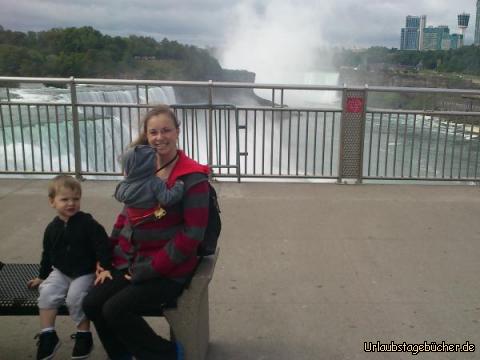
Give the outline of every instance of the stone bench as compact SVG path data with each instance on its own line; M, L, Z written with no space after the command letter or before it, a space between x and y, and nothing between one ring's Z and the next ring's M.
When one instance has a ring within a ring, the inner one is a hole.
M216 262L218 258L219 248L214 255L203 258L198 267L189 285L177 300L176 307L161 307L153 309L146 309L142 316L164 316L169 324L171 337L183 344L185 351L185 360L205 360L209 341L209 311L208 286L212 278ZM38 276L39 264L4 264L0 262L0 316L17 316L38 315L37 299L38 295L38 289L28 289L26 285L27 281ZM68 315L68 310L64 304L59 310L58 315Z

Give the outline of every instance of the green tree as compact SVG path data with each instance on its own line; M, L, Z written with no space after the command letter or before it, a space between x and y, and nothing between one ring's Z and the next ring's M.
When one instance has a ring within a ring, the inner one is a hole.
M54 28L46 31L36 32L30 31L26 33L6 30L0 26L0 71L2 75L11 76L58 76L67 77L71 76L82 77L117 77L124 78L139 77L151 79L180 79L189 80L222 79L224 72L217 60L207 51L194 46L183 45L175 41L170 41L166 38L159 42L150 37L132 35L128 37L113 37L103 34L91 27L69 28Z

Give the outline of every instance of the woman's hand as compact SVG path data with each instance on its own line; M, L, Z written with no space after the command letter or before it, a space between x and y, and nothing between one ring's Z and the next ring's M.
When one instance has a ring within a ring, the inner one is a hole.
M124 274L124 278L129 281L131 281L132 276L132 272L130 267L126 270L128 271Z
M35 288L39 286L43 281L43 279L37 277L33 279L32 279L27 282L27 287L30 288Z
M96 286L98 284L103 284L106 279L108 279L112 280L112 276L110 271L108 270L103 270L99 272L98 268L96 274L96 278L94 282L94 286Z

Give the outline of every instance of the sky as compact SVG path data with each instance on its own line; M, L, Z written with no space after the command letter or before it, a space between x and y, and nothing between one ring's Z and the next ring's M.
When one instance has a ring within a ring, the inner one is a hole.
M259 67L270 68L272 64L287 63L286 67L277 65L279 73L291 68L307 68L314 48L344 47L357 48L374 46L399 47L401 28L405 26L405 16L410 15L427 15L427 26L449 25L451 33L457 32L457 14L464 12L470 13L470 23L466 33L466 44L473 43L476 9L476 0L260 0L14 0L0 0L0 24L6 29L22 31L36 31L47 30L54 27L91 26L105 34L124 36L132 34L152 37L158 40L165 38L187 44L220 49L219 58L222 66L229 68L244 68L254 71Z

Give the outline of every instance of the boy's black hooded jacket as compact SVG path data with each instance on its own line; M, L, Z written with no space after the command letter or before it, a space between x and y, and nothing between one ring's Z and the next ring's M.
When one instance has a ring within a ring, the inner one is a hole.
M75 278L86 274L95 272L96 266L96 262L99 261L102 267L109 270L111 269L112 254L109 239L103 227L89 214L79 211L66 222L62 220L57 216L47 227L44 234L42 259L41 260L39 278L44 279L48 276L51 271L53 266L69 277Z

